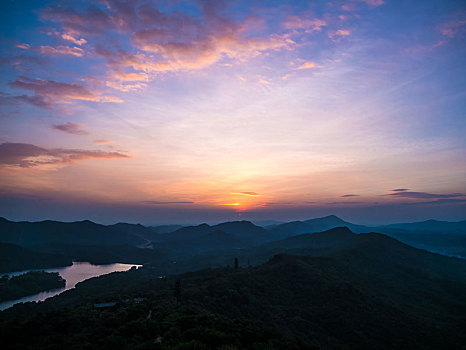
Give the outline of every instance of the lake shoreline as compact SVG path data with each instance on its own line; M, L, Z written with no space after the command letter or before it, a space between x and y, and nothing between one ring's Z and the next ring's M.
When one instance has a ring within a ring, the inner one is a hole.
M0 311L5 310L19 303L32 302L40 302L74 288L79 283L91 278L96 277L115 272L122 272L127 271L134 267L137 268L143 266L139 264L128 264L118 263L98 265L80 261L73 261L71 266L60 267L44 269L35 269L11 272L3 274L12 277L22 275L29 272L38 271L43 271L51 273L57 273L66 281L65 287L37 293L17 299L1 302L0 303Z

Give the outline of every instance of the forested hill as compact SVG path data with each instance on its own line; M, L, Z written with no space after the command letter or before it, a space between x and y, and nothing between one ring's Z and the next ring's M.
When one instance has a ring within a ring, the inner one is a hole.
M15 244L23 246L41 246L53 244L69 244L92 245L121 245L123 244L136 246L146 243L147 239L143 237L142 231L149 235L154 233L151 229L140 225L114 225L108 226L97 224L88 220L68 223L48 220L39 222L15 222L0 218L0 242Z
M293 349L463 349L466 343L466 261L424 252L379 234L356 235L345 229L337 229L319 234L322 245L326 234L329 241L338 237L349 242L320 255L316 241L299 255L278 254L262 265L246 268L223 268L202 270L164 278L150 268L108 275L78 284L77 288L37 305L20 305L0 313L0 336L6 344L14 344L19 349L72 348L77 344L87 349ZM117 301L116 306L97 310L92 303ZM139 302L122 302L135 297L146 298Z
M72 264L72 259L60 254L56 254L37 252L12 244L0 243L0 273L25 270L28 269L33 269L48 268L64 266L68 266Z

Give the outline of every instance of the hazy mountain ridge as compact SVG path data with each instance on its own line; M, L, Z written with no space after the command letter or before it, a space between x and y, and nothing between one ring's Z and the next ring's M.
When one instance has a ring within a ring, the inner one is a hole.
M257 256L271 257L262 246L270 243L270 251L280 251L279 245L272 249L274 243L286 238L306 234L312 234L334 228L343 226L359 233L375 231L388 235L419 248L452 256L466 256L466 235L460 233L412 231L418 227L424 227L430 223L438 230L442 227L455 229L459 232L466 221L453 223L431 220L418 223L397 224L375 227L354 224L331 215L326 217L292 222L276 225L268 230L247 221L237 221L211 225L205 224L181 227L172 232L158 233L152 228L137 224L120 223L106 226L87 221L68 223L52 221L32 222L14 222L0 218L0 242L12 243L49 253L64 254L73 259L86 259L93 262L103 262L154 263L158 266L170 260L188 260L200 255L200 261L212 260L211 266L219 266L217 262L232 255L245 256L256 246L259 253L247 258L252 263L258 262ZM305 238L293 238L289 241L279 242L286 246L295 240L302 245L292 248L296 251L308 249ZM137 248L152 248L152 250L137 250ZM401 228L408 226L409 231ZM328 248L321 247L322 251Z
M148 239L142 238L141 231L152 233L151 230L141 225L123 224L119 224L107 226L94 223L88 220L67 223L49 220L37 222L15 222L0 218L0 242L16 244L23 246L30 246L43 245L55 243L68 244L87 244L104 245L127 244L136 246L146 243Z

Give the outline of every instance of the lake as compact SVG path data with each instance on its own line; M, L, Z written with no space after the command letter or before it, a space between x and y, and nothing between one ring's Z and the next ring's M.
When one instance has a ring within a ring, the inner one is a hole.
M3 273L0 275L17 276L32 271L58 272L61 277L66 280L66 284L64 288L57 289L49 291L42 292L29 296L14 300L2 302L0 304L0 310L6 309L18 303L27 302L36 302L41 301L59 294L67 290L74 288L78 283L93 277L96 277L114 272L125 271L129 270L134 266L138 268L143 265L129 264L124 264L118 263L102 265L94 265L87 262L73 262L72 266L44 269L27 270L8 273Z

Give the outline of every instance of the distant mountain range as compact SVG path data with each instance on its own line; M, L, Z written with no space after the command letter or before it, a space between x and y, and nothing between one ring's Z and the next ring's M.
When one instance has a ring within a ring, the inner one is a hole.
M294 242L302 244L308 235L338 227L346 227L356 233L378 232L395 238L403 242L419 248L451 256L466 257L466 221L452 222L431 220L414 223L404 223L373 227L355 224L343 220L334 215L320 218L277 224L265 228L246 221L227 222L215 225L204 224L193 226L166 225L155 227L147 227L137 224L120 223L112 225L100 225L87 220L68 223L47 220L39 222L13 222L0 217L0 243L10 243L41 253L59 254L69 259L83 259L94 262L126 262L141 263L148 262L163 265L172 260L186 261L197 256L211 256L210 260L215 267L215 261L231 254L240 255L256 247L272 246ZM262 254L251 254L250 262L263 261L257 257ZM307 246L296 246L295 249L305 249ZM139 248L151 248L143 250ZM290 241L285 240L290 237Z
M37 246L51 244L109 245L124 244L135 246L141 245L147 243L148 239L143 237L145 233L148 237L155 232L141 225L123 224L119 224L107 226L98 224L87 220L83 221L67 223L47 220L39 222L13 222L0 217L0 242L16 244L23 246Z

